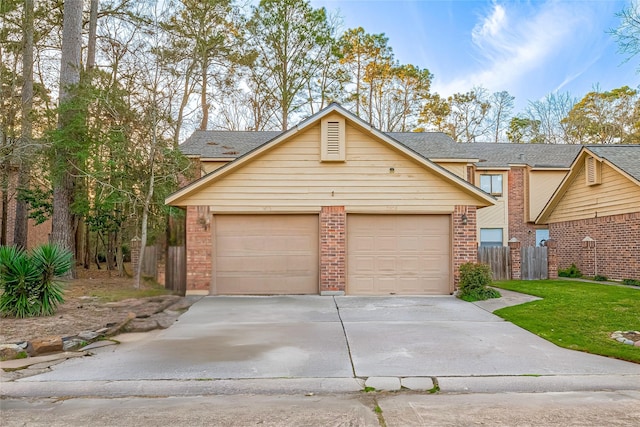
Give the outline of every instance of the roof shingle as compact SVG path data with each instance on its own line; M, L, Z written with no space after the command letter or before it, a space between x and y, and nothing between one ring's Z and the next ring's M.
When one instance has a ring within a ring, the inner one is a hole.
M387 135L428 159L479 159L478 167L507 167L513 164L526 164L533 167L557 167L568 168L582 147L577 145L519 144L491 143L457 143L449 136L440 132L388 132ZM196 130L179 148L185 156L198 156L204 158L226 158L233 159L245 154L281 134L281 131L206 131Z

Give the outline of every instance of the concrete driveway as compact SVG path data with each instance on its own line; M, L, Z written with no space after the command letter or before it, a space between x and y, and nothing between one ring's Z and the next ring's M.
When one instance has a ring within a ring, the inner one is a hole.
M206 297L197 302L170 328L141 341L103 349L93 357L71 360L52 368L51 372L23 379L19 382L40 381L197 380L222 379L397 377L451 377L579 375L640 375L640 365L560 348L472 304L450 297L364 297L277 296L273 297Z

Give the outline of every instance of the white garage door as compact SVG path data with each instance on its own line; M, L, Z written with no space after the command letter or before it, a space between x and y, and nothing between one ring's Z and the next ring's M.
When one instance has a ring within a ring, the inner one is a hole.
M215 215L215 273L214 293L219 294L259 295L282 294L318 294L318 217L313 215Z
M437 294L444 295L450 293L451 255L450 217L446 215L349 215L347 219L347 244L348 260L347 293L355 295L378 295L399 294L410 295Z

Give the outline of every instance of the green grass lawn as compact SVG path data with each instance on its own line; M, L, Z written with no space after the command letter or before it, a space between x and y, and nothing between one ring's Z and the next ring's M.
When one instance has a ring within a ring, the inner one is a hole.
M600 284L559 280L543 280L539 281L513 281L495 282L492 286L541 297L541 300L497 310L495 314L562 347L640 363L640 348L622 344L610 338L610 334L615 331L640 330L640 289L611 286Z

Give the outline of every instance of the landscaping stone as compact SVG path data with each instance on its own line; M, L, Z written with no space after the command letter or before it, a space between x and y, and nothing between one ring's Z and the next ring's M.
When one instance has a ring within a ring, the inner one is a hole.
M173 314L167 311L155 315L151 318L156 321L158 325L161 329L166 329L173 325L178 318L179 314Z
M71 338L73 339L63 340L63 351L69 351L75 349L79 347L85 342L88 341L78 338Z
M79 338L86 341L90 341L98 337L100 333L93 331L83 331L78 334L78 338Z
M99 341L89 344L85 346L80 349L81 351L85 351L115 345L118 343L116 341L108 340L102 340L104 341Z
M11 360L28 357L26 351L17 344L4 344L0 346L0 360L4 361L7 360Z
M147 332L158 328L158 323L155 319L151 318L134 318L124 326L122 330L125 332Z
M41 355L49 353L59 352L63 351L63 342L61 336L50 336L42 338L38 339L35 339L30 342L29 351L28 351L31 356L36 355Z

